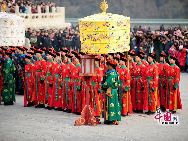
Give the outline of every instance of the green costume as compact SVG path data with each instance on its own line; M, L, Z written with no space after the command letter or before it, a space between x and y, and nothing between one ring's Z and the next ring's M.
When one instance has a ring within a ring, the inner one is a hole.
M2 95L5 106L7 104L13 104L13 101L15 101L15 80L14 76L13 76L16 69L14 65L12 60L9 57L7 60L6 58L3 68L3 74L4 78L3 85L3 91Z
M118 93L119 79L119 75L115 69L111 69L113 70L108 70L106 73L106 77L105 77L103 82L102 85L103 90L106 90L110 88L111 90L111 96L107 96L107 111L108 115L106 120L111 121L121 121L121 117L120 106L118 98Z

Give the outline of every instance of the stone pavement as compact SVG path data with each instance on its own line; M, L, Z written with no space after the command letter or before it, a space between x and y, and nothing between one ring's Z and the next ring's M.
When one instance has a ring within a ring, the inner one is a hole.
M122 117L122 121L119 126L114 126L106 125L102 124L95 127L86 126L76 127L74 125L74 121L80 116L69 113L65 113L60 111L53 110L49 111L45 109L36 109L32 107L27 108L23 107L23 96L16 96L16 104L13 106L8 106L0 105L0 141L67 141L82 141L86 140L91 141L96 141L100 140L105 141L159 141L187 141L188 139L188 78L188 74L183 73L181 76L181 82L180 87L183 106L183 110L176 112L179 119L179 125L173 126L161 126L158 122L154 120L154 115L134 114L130 116L126 117Z

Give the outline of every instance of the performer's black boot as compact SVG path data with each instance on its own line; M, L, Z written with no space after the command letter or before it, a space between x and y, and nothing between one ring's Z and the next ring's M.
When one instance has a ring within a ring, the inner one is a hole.
M79 112L74 113L77 115L81 115L81 113Z
M165 112L166 110L166 108L164 107L162 107L160 108L162 112Z
M35 106L34 105L34 103L33 102L29 102L27 105L27 107Z
M171 113L174 114L177 112L175 111L170 110Z
M71 109L67 109L66 111L67 113L71 113Z
M4 102L4 105L7 106L8 104L8 102Z
M55 108L55 110L60 111L62 111L62 108Z
M51 110L54 108L47 106L46 109Z
M107 120L103 122L105 123L103 124L105 124L109 125L113 123L113 122Z

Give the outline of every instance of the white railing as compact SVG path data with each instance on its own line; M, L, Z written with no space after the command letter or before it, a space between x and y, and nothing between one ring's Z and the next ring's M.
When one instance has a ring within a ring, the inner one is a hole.
M63 13L65 11L65 7L54 7L56 6L52 7L51 8L51 12L50 11L50 10L49 6L45 6L45 13L58 13ZM32 11L32 10L31 6L27 6L27 13L23 13L26 14L33 14ZM15 8L15 12L16 14L20 14L22 12L18 11L20 10L18 5L16 5ZM37 13L39 13L40 15L41 11L41 7L39 4L37 7Z
M45 9L45 13L41 13L41 8L39 5L37 8L37 13L32 13L31 11L31 7L27 7L28 11L27 13L21 13L19 12L19 8L17 5L15 8L15 14L25 19L25 24L26 28L36 28L34 29L43 28L63 28L71 25L69 24L71 23L66 23L65 20L65 7L52 7L51 13L49 10L49 6L46 6Z

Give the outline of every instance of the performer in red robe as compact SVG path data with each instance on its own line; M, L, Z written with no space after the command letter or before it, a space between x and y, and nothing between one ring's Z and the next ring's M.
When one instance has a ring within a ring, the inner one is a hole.
M146 90L146 66L143 64L142 63L141 58L143 58L144 54L141 53L143 52L138 52L135 57L136 64L134 65L132 71L133 69L131 76L132 74L132 79L131 92L132 102L133 110L136 112L143 112L148 111L147 102L145 101L146 97L145 88Z
M105 55L101 55L101 56L100 60L101 58L100 63L100 68L104 69L103 70L103 73L104 75L107 68L105 62Z
M62 97L61 82L61 76L62 72L60 71L62 71L60 65L61 64L60 53L57 52L56 54L55 61L53 67L53 72L52 74L54 78L53 85L54 86L53 89L53 108L54 106L56 110L60 111L62 110L61 106L62 108Z
M120 66L121 66L118 72L120 76L120 96L121 102L120 100L121 106L121 112L122 116L126 116L129 114L127 113L132 113L132 105L130 91L130 74L128 69L125 64L126 64L127 60L127 58L123 55L122 54L120 61Z
M142 65L143 63L146 67L150 65L149 64L146 59L145 60L146 55L144 51L145 50L140 50L140 51L142 54L141 58L142 62Z
M52 49L48 51L46 66L46 79L45 84L46 94L45 98L46 96L46 101L48 106L47 107L48 110L52 110L50 109L54 108L53 102L54 98L54 86L55 88L54 79L55 81L54 71L56 71L55 66L54 60L55 54Z
M66 107L66 93L65 95L66 89L66 80L65 82L66 74L66 69L67 67L65 63L63 61L60 66L61 74L61 86L60 84L61 89L60 90L62 94L62 109L63 111ZM66 59L66 56L64 56L64 59Z
M157 92L158 86L158 70L157 66L154 62L155 58L155 53L151 53L148 55L148 59L149 65L147 67L146 72L147 82L145 90L146 90L146 95L144 100L146 104L147 103L148 110L147 114L151 114L155 113L157 109L155 108L159 108L158 105L158 96Z
M100 68L100 60L101 62L100 56L96 56L95 61L96 70L95 71L96 75L94 76L92 76L92 78L90 86L91 90L90 91L91 96L90 99L90 105L91 107L94 111L94 115L96 118L97 124L100 124L100 119L99 119L101 115L102 109L101 95L100 95L98 90L101 89L101 85L103 74L103 70L104 69Z
M35 91L33 91L34 89L35 80L34 71L35 67L34 69L34 65L31 61L32 56L31 54L27 54L25 57L26 64L25 66L25 70L24 85L24 107L30 106L34 106L35 100L34 102Z
M135 64L134 59L136 53L135 50L130 50L128 53L127 60L128 58L128 63L130 63L126 65L129 67L130 73L134 70L132 70L134 65Z
M160 107L162 111L166 111L166 85L167 81L166 77L167 73L166 75L168 65L165 61L165 59L167 56L165 52L163 50L160 54L160 63L158 63L158 71L159 75L158 84L158 96L160 100Z
M65 90L64 95L65 93L65 99L64 104L66 105L64 111L68 112L70 113L72 109L73 101L72 102L73 97L72 99L73 93L73 82L71 78L73 77L72 72L74 68L74 64L71 61L71 60L73 56L70 54L66 54L66 56L67 56L65 61L66 65L65 72Z
M72 107L72 111L73 113L80 114L82 109L81 100L81 77L80 79L81 66L79 60L80 58L77 52L73 51L71 52L74 54L73 57L72 56L74 66L73 66L71 74L72 74L72 77L71 77L73 84L72 83L73 88L72 93L73 91L72 99L73 97L72 101L73 101Z
M68 49L64 48L62 48L60 54L60 59L63 61L60 61L60 65L61 81L60 88L59 88L61 92L62 100L62 110L66 110L67 109L66 100L66 84L68 85L68 82L66 83L66 79L68 71L67 70L67 60L66 53L69 52Z
M120 59L119 56L116 56L112 59L117 63L116 70L118 73L121 67L119 64Z
M46 61L43 59L41 53L42 55L43 51L39 49L35 51L36 53L37 60L34 65L35 65L35 87L34 85L35 89L35 95L36 93L35 97L37 98L35 98L36 104L35 102L36 108L44 108L45 106L46 99L45 95L46 97L45 90L45 84L46 68Z
M166 108L170 110L173 114L174 113L178 110L176 109L182 109L182 105L181 100L179 88L180 76L180 71L179 67L175 64L176 58L177 57L172 56L171 55L169 59L170 65L166 71L167 71L167 77L166 92L167 90L166 95L166 106L167 104Z
M131 49L133 50L129 50L127 57L128 61L127 60L127 64L130 74L130 90L132 90L134 87L134 83L133 78L134 78L133 74L134 70L134 67L136 63L134 62L136 53L135 50ZM132 95L134 94L132 93L133 91L130 91L132 106L132 108L135 107L136 103L135 104L135 100L134 100Z

